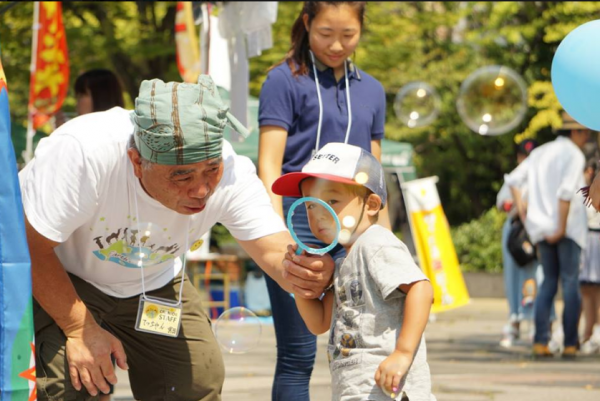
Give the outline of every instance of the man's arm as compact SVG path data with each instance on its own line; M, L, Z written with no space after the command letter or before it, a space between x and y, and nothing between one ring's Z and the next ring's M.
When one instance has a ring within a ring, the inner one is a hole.
M328 255L321 256L311 255L294 255L295 246L291 246L294 242L289 232L284 231L253 240L245 241L237 240L242 247L259 266L285 290L304 298L315 298L321 295L323 291L329 284L333 273L334 265L333 259Z
M545 237L546 241L551 244L554 244L558 242L565 236L566 232L567 222L570 206L570 201L559 199L558 218L558 226L557 230L553 235Z
M69 374L73 385L79 392L83 384L91 395L97 395L99 390L107 394L110 389L106 381L116 385L117 379L110 359L111 353L115 356L117 363L122 369L127 369L126 358L122 345L117 339L98 325L84 303L77 294L69 277L55 253L54 248L60 244L46 238L37 232L26 219L26 230L31 259L33 295L40 305L54 320L67 337L67 357L69 364Z
M525 202L523 202L522 198L522 194L520 190L518 188L510 186L510 189L515 206L519 216L524 225L526 219L526 215L527 211Z
M532 158L528 157L521 163L510 173L504 176L505 183L509 186L513 199L514 204L522 222L525 223L526 213L526 205L522 199L522 195L520 188L527 182L529 170Z
M588 197L591 202L591 205L598 211L600 211L600 173L598 173L595 177L589 189L589 192Z

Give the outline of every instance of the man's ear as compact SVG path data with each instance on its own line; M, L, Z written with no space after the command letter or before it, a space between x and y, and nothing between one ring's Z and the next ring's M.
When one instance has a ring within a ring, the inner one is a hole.
M142 159L139 152L135 149L130 147L127 151L128 157L133 166L135 176L139 179L143 178L142 177Z
M381 198L377 195L373 193L372 193L367 197L366 202L366 211L369 216L375 216L380 210L382 205L382 201Z

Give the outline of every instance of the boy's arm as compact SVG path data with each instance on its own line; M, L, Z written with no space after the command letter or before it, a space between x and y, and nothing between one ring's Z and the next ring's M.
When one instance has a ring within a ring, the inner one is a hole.
M405 353L412 358L417 348L428 321L430 311L433 300L433 290L429 281L424 280L405 285L399 287L401 291L407 294L405 301L403 324L397 341L395 350L401 353Z
M396 347L392 354L380 364L375 374L375 379L380 387L385 388L394 393L400 389L400 383L402 379L406 374L412 363L416 351L426 326L433 300L433 289L429 281L424 280L405 285L400 285L399 289L407 294L405 301L403 322L401 330L397 340Z
M328 290L322 300L316 299L306 299L298 297L295 297L297 307L304 321L311 333L318 335L324 333L330 329L332 316L333 296L333 292Z

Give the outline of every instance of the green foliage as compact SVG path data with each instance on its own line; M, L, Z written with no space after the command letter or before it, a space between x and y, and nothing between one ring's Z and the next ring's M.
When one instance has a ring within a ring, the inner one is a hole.
M455 225L478 217L493 205L504 174L515 167L514 143L525 138L536 138L541 143L554 139L552 130L560 125L560 106L553 92L550 80L552 58L562 39L571 31L583 23L600 18L600 2L368 2L364 35L353 57L357 65L382 83L387 96L386 138L410 142L415 150L414 162L420 177L436 175L440 178L438 189L449 223ZM158 77L166 81L180 80L175 59L174 28L175 2L77 2L63 2L71 69L71 89L77 74L90 68L103 67L115 70L125 85L130 108L142 80ZM495 137L484 137L470 131L458 116L455 106L461 83L477 68L498 64L508 66L522 75L529 88L529 110L522 124L507 134ZM12 119L15 124L24 124L26 118L31 52L32 2L22 2L0 17L0 42L2 46L2 60L9 83ZM393 112L393 102L398 89L412 81L425 81L437 89L442 101L439 118L429 126L411 129L403 125ZM269 67L282 60L290 46L290 29L302 6L302 2L279 2L277 22L273 26L273 48L250 60L250 89L252 96L258 96ZM64 112L73 111L75 102L72 92L64 107ZM0 8L9 3L0 1Z
M502 252L501 247L502 227L506 218L506 214L493 207L487 211L479 218L451 229L451 234L459 261L463 271L476 271L497 272L502 271Z
M210 237L210 244L212 248L220 249L222 245L233 244L231 243L236 243L236 240L224 226L218 223L212 227Z
M440 178L438 189L449 222L454 225L476 218L492 206L505 174L515 167L514 144L524 138L536 138L542 143L553 139L552 129L560 125L560 106L553 93L550 78L552 57L561 40L573 29L585 22L600 18L600 2L368 2L365 29L354 58L358 66L381 82L387 94L386 138L410 142L415 148L415 163L420 177L436 175ZM460 119L456 110L456 99L462 82L477 68L497 64L508 66L521 74L529 87L529 110L522 124L507 134L495 137L486 137L473 133ZM442 100L440 115L434 123L426 127L410 129L402 124L393 112L393 102L398 89L412 81L424 81L436 88ZM283 58L289 47L290 28L301 8L299 2L279 2L278 22L274 26L274 48L251 61L251 86L253 95L258 95L268 67Z
M123 83L127 106L132 106L142 80L159 77L165 81L180 80L175 59L174 27L176 2L76 2L62 2L63 10L63 20L66 32L70 67L70 77L69 96L62 107L64 112L75 112L75 102L73 88L75 80L80 73L93 68L111 68ZM29 88L29 66L31 59L33 2L22 2L0 16L0 42L2 53L2 61L9 85L11 106L11 116L14 124L26 125ZM3 0L0 4L0 8L10 3Z

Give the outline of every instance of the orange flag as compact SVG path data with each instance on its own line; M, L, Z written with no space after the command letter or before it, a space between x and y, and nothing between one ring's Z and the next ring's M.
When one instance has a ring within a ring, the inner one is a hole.
M34 30L32 64L32 70L30 84L29 111L33 118L33 129L38 128L47 122L51 115L60 109L68 91L69 79L69 67L66 37L62 19L62 2L35 2L36 12L34 16Z
M178 68L181 76L185 82L196 83L200 72L200 53L196 31L193 18L192 2L178 1L176 8L175 32L176 52L176 59Z

